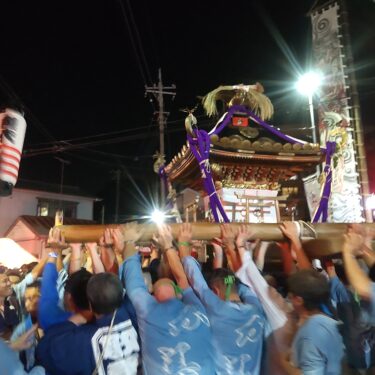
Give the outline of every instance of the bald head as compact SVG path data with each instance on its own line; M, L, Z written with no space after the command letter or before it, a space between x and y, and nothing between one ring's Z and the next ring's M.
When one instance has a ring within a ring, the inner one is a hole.
M161 278L153 285L154 295L155 299L159 302L163 302L176 298L175 290L173 281L171 279L167 278Z

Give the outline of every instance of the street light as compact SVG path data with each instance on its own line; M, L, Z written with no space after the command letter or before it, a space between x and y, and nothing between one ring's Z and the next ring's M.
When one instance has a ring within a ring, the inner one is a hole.
M166 218L166 217L165 213L157 209L156 209L152 212L151 217L151 221L158 225L163 224Z
M298 82L296 83L296 87L297 91L303 95L308 97L311 124L313 140L314 144L318 143L316 135L314 115L313 100L313 95L321 85L323 79L322 75L318 72L311 71L304 74L300 76Z
M313 143L316 144L318 143L316 133L315 121L314 116L313 99L313 95L321 85L323 79L322 74L318 72L310 71L300 76L296 84L296 88L299 93L303 95L308 97L310 117L312 134ZM316 168L317 175L321 174L320 173L320 164Z

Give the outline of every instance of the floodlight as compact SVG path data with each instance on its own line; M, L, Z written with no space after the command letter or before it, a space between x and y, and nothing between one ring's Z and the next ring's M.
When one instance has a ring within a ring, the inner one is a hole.
M323 78L321 73L312 71L306 73L301 76L296 84L296 88L298 92L306 96L311 96L320 86L322 82Z
M156 209L152 212L151 217L151 219L154 223L159 224L165 223L164 222L166 218L165 213L157 209Z

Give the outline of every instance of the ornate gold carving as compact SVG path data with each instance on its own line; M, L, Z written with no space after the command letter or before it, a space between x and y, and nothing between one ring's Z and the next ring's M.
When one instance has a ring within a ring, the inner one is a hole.
M239 130L240 134L241 134L245 137L251 139L257 138L259 134L259 130L253 127L245 127L247 128L242 128Z
M221 181L223 187L228 188L250 189L258 189L275 190L279 190L280 186L281 185L277 182L276 182L259 183L255 181L247 181L237 182L230 179L225 179Z

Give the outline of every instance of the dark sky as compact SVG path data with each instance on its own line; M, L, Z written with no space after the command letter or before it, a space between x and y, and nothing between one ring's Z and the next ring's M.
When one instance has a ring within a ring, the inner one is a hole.
M21 179L37 179L56 183L60 182L60 163L55 157L60 157L72 163L65 167L64 182L68 185L77 185L85 192L108 199L108 212L113 211L113 205L108 197L114 194L113 170L120 167L123 172L121 184L123 214L137 209L137 205L127 205L138 195L129 179L130 174L148 199L149 192L154 190L155 179L152 174L152 156L158 147L157 128L153 112L157 105L145 97L144 85L157 82L157 70L161 66L165 85L175 84L177 88L175 100L166 99L166 111L170 112L166 139L168 160L185 141L181 108L196 106L198 95L203 95L221 84L228 84L261 82L275 105L275 116L271 123L287 129L292 135L296 127L303 127L308 121L307 104L295 94L292 87L298 69L303 70L308 64L311 54L311 32L310 19L306 15L314 0L296 0L285 2L273 0L239 0L232 2L217 0L166 1L144 0L60 0L46 1L6 0L2 2L0 80L0 100L5 101L16 96L25 104L28 126L24 150L38 150L50 147L58 141L66 140L74 144L108 140L109 144L89 145L62 153L53 153L23 158L20 173ZM375 95L374 40L375 3L371 0L347 0L349 4L353 47L362 106L362 114L367 134L371 134L375 121L374 103ZM105 136L91 137L104 133L111 133ZM202 118L202 127L208 121Z

